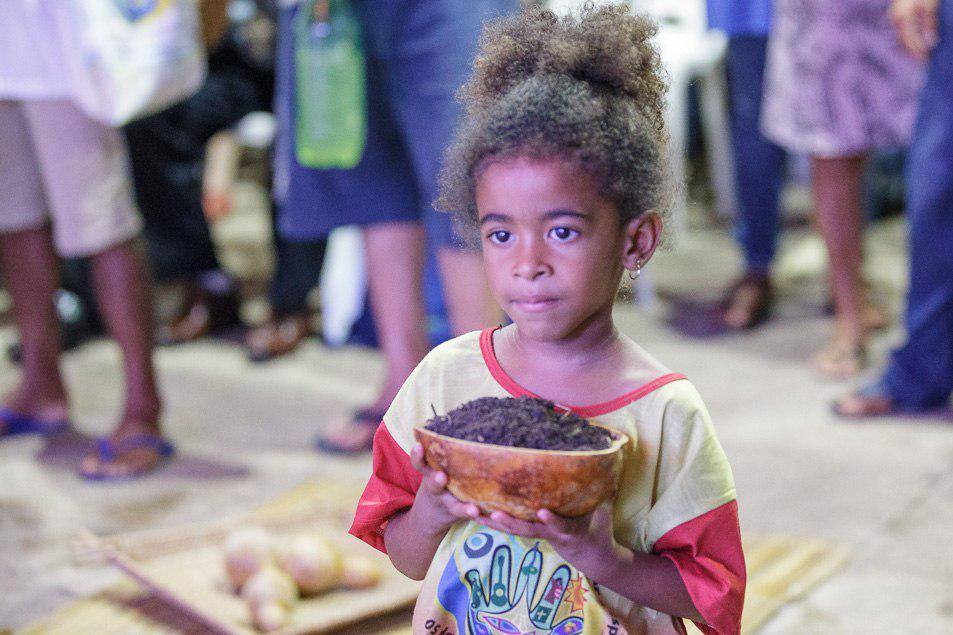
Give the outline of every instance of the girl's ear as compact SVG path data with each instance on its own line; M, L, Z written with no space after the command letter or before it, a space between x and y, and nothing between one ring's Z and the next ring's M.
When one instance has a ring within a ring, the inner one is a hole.
M624 242L623 246L622 263L625 269L632 270L644 265L649 261L660 242L663 224L660 216L654 212L646 212L637 217L630 220L624 225Z

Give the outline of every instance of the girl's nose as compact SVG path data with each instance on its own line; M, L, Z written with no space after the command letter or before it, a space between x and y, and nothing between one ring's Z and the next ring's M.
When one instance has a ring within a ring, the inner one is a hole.
M534 280L542 276L549 275L552 271L545 258L542 247L537 240L527 240L518 248L516 256L517 260L515 264L514 275L527 280Z

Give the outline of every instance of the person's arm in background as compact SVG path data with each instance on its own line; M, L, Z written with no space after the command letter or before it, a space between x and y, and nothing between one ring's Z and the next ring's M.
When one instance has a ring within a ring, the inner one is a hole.
M217 222L229 214L232 208L233 196L241 150L234 134L231 130L222 130L211 137L206 145L206 149L202 183L202 204L206 219L210 222Z
M208 51L214 50L227 31L229 24L227 12L229 0L200 0L199 5L203 40Z
M938 39L938 10L939 0L894 0L890 9L890 15L898 34L900 41L911 54L922 60L926 60Z

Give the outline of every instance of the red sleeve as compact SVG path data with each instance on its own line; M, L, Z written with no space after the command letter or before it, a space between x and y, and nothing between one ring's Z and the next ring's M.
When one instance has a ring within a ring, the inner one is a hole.
M696 607L708 624L695 624L705 634L739 634L746 581L746 572L739 527L737 501L732 501L671 529L655 543L653 552L669 559L675 564Z
M398 445L389 432L383 422L378 428L374 438L373 449L373 472L358 503L354 519L349 533L364 541L376 549L386 553L383 532L388 520L398 512L412 505L422 478L421 474L413 468L408 454Z

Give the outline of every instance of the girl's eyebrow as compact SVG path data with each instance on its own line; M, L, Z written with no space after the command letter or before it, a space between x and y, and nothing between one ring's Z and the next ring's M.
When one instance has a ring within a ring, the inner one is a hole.
M567 216L577 218L583 220L587 220L590 218L590 214L570 209L557 209L548 212L543 216L548 219L553 219Z
M583 220L589 220L591 216L585 213L569 209L556 209L545 213L544 216L545 219L553 219L563 217L571 217ZM503 213L491 212L483 216L479 221L480 227L489 222L506 222L512 220L511 217Z
M479 220L479 225L482 226L489 222L506 222L512 219L511 217L501 213L492 212L485 215Z

